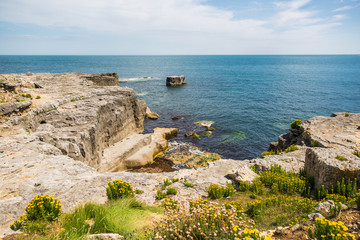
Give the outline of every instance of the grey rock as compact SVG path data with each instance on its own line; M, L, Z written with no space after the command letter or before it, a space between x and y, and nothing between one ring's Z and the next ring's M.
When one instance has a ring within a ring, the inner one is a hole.
M324 218L324 216L322 214L318 213L312 213L308 215L309 220L314 221L318 218Z
M331 213L331 209L336 207L334 202L335 201L329 200L328 201L319 203L316 208L315 207L314 213L321 213L321 215L325 215L329 216Z
M95 85L102 86L119 86L119 77L117 73L102 73L98 74L84 75L83 77L88 80L93 82Z
M335 148L308 148L306 152L305 167L305 171L310 175L314 176L315 182L315 187L319 188L323 185L326 187L330 187L331 185L335 185L337 181L341 181L343 178L348 179L352 179L356 178L360 181L360 158L353 155L351 150L343 147L339 147ZM338 155L346 158L348 160L343 161L336 159Z
M118 234L112 233L105 233L107 234L103 233L105 234L92 234L88 236L88 239L101 240L109 240L124 239L124 237Z
M12 113L17 113L22 112L29 108L31 106L32 102L32 101L28 100L30 101L18 102L4 103L0 104L0 116L4 116L14 114Z
M249 181L252 182L255 178L259 176L259 175L254 172L250 167L246 166L240 166L239 168L233 169L227 173L226 177L227 176L233 180L234 181L238 183L245 181Z
M166 86L180 86L184 84L185 76L168 76L166 80Z

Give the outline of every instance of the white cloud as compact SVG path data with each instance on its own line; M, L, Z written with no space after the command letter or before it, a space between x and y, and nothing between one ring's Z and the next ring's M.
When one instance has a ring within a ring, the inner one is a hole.
M354 6L346 5L348 6L341 7L334 10L333 11L333 12L344 11L349 10L353 8L354 8Z
M275 8L271 17L264 18L260 16L249 18L235 17L232 11L222 10L213 6L209 6L205 0L96 0L0 0L0 21L9 22L20 24L27 23L47 27L57 27L84 30L101 34L101 32L116 36L130 36L153 41L173 49L178 48L199 49L205 51L210 49L214 53L232 53L241 52L248 53L262 51L272 45L278 45L277 49L281 49L283 44L296 45L300 42L308 45L322 37L323 32L339 24L336 22L342 19L341 15L334 15L330 23L325 19L318 17L318 12L306 8L313 0L299 0L279 1L275 2Z

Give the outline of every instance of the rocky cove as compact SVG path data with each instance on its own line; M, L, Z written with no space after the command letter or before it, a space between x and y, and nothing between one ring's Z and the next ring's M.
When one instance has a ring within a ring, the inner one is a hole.
M224 185L231 180L235 183L252 179L257 175L250 169L251 165L260 172L265 171L273 164L278 164L289 170L299 171L302 167L314 177L316 186L329 186L344 178L360 178L360 158L351 153L360 149L360 113L335 113L330 117L316 117L305 121L297 128L291 128L289 133L280 136L278 142L270 144L269 150L274 152L285 149L295 143L300 150L267 157L241 161L226 159L222 159L208 163L205 167L158 173L135 172L125 171L130 168L142 166L152 162L154 155L166 149L168 138L174 133L175 129L155 129L153 134L142 134L144 120L146 113L146 102L137 99L135 92L130 89L120 87L117 74L93 74L71 73L52 74L44 73L28 73L26 74L4 74L0 76L1 97L3 101L0 105L0 140L0 235L9 231L9 225L22 214L27 203L37 194L47 194L55 196L61 201L64 211L69 211L81 203L91 201L103 203L107 200L105 190L107 183L116 179L127 181L137 189L145 192L136 196L139 200L148 204L156 204L155 194L162 181L167 178L178 178L193 183L194 188L186 188L180 183L173 183L179 192L174 198L179 200L196 199L207 195L205 188L212 184ZM339 161L336 156L343 156L347 161Z

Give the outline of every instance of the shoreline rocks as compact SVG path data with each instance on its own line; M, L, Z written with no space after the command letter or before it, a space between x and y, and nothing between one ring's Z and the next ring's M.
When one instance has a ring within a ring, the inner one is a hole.
M297 171L301 168L312 168L318 185L335 181L348 169L353 166L358 172L360 159L353 155L351 151L360 150L360 114L351 113L346 117L345 113L338 113L333 117L316 117L303 122L297 131L291 131L287 137L280 137L276 147L285 147L289 144L297 143L301 145L297 151L255 159L241 161L215 158L197 169L183 169L172 172L156 172L158 173L117 171L119 166L120 158L127 164L141 165L137 161L151 162L156 153L167 148L167 140L176 134L176 129L155 129L153 134L141 134L143 130L143 123L146 113L146 102L137 99L135 92L130 89L120 87L114 74L105 75L105 80L98 76L91 78L90 74L74 73L51 74L47 73L1 75L8 84L2 90L17 95L14 91L35 96L40 95L40 99L33 99L31 105L22 112L13 112L0 117L0 141L4 144L0 145L0 233L9 228L9 224L23 214L24 206L37 194L50 194L60 199L64 211L69 211L82 202L91 201L102 203L107 201L105 190L107 182L119 179L132 183L133 187L145 191L136 198L148 204L156 204L155 194L164 179L177 178L193 183L194 188L188 188L179 182L174 184L179 193L174 198L178 200L196 199L207 195L205 190L210 184L227 185L230 177L237 182L254 177L249 166L254 166L258 172L266 171L272 164L280 164L284 169ZM341 161L336 158L338 154L349 160ZM318 144L318 149L310 146L315 140ZM245 171L250 176L242 175Z

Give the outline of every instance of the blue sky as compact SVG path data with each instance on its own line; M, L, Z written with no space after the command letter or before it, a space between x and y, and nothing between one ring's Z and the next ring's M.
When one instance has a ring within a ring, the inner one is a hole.
M0 54L57 54L61 55L94 54L109 55L140 54L360 54L360 0L278 0L270 1L261 0L255 1L245 0L87 0L0 0Z

